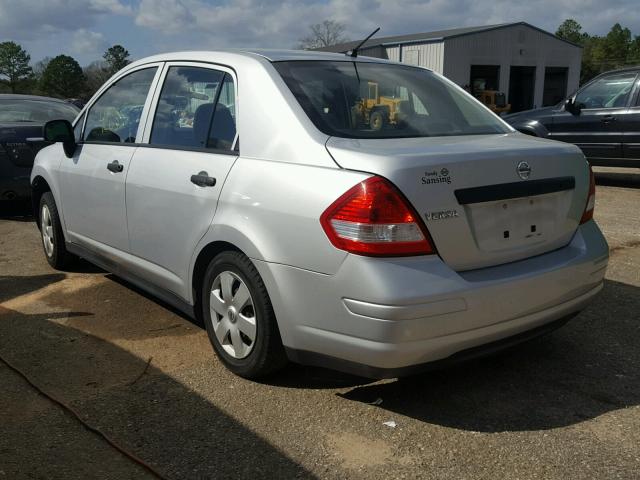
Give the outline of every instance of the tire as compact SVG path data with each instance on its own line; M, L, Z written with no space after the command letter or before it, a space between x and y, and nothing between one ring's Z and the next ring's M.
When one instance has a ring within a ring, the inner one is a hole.
M61 223L56 204L53 196L51 192L45 192L41 197L38 210L41 238L46 259L51 266L56 269L61 270L70 264L74 257L67 251Z
M244 378L255 379L266 376L282 368L287 362L273 309L263 281L251 260L240 252L228 251L220 254L211 261L205 273L201 294L202 315L208 335L214 350L224 365L232 372Z
M371 129L375 131L379 131L384 127L385 121L384 116L382 111L376 110L370 114L369 124Z

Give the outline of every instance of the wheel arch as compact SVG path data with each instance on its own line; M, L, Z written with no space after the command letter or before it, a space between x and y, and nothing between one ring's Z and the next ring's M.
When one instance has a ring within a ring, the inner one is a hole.
M36 175L33 179L31 183L32 191L31 201L33 214L38 228L40 228L40 222L39 207L41 198L44 193L48 192L52 192L50 185L44 177L40 175Z

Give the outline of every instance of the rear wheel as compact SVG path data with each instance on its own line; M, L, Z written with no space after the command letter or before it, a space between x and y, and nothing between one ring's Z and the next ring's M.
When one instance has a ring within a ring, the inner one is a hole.
M202 314L209 337L215 351L225 366L234 373L246 378L259 378L278 370L286 364L286 359L272 306L262 279L250 259L239 252L223 252L212 260L205 274L202 292Z
M51 266L56 269L62 269L69 264L73 257L67 252L62 227L54 198L51 192L45 192L40 199L39 210L39 222L43 247L46 259Z

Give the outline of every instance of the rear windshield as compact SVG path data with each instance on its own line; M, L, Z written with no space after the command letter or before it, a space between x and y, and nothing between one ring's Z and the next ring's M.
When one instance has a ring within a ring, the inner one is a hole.
M72 122L79 111L75 106L66 103L43 100L21 99L0 99L0 123L45 123L48 121L62 119Z
M338 61L286 61L273 64L317 128L328 135L351 138L383 138L449 136L506 133L510 131L499 119L467 94L428 70L412 67L392 64Z

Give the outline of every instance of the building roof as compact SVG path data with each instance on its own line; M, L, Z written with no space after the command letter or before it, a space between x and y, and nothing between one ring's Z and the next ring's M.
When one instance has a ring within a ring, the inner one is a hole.
M361 48L369 48L371 47L423 42L441 41L445 39L484 32L497 29L522 25L529 27L572 45L579 46L553 34L525 22L514 22L512 23L506 23L481 26L457 28L403 35L373 38L367 41ZM362 40L357 40L315 49L321 51L343 53L351 50L359 44Z

